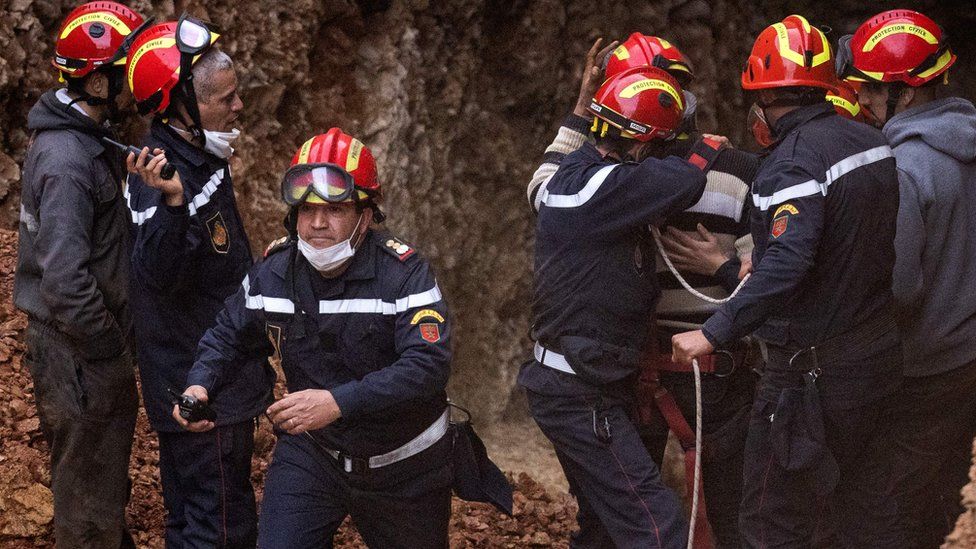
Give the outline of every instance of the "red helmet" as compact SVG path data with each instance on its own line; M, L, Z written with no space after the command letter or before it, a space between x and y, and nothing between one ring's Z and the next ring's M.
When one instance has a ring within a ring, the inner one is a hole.
M136 101L140 114L164 113L170 104L173 90L186 80L189 67L194 62L219 39L220 35L204 23L183 16L179 22L172 21L155 25L149 28L133 42L126 70L128 85ZM177 39L177 29L185 25L189 35L201 42L183 47ZM196 110L195 100L193 105L187 105L188 110ZM183 64L188 65L187 70L182 69Z
M841 81L836 83L836 88L835 92L828 92L826 96L827 101L832 103L837 113L846 118L861 122L865 122L865 115L866 109L862 109L858 100L858 94L854 86L847 82Z
M760 33L755 42L750 56L741 77L741 84L744 89L751 90L787 87L815 87L833 90L836 80L829 43L823 32L810 24L805 18L799 15L790 15L781 22L772 24Z
M681 85L687 85L694 77L691 64L678 48L666 40L655 36L650 36L635 32L629 36L627 40L615 49L609 57L605 70L605 78L610 78L628 69L645 66L657 67L666 71L678 80Z
M890 82L901 82L911 86L921 86L942 74L954 63L956 59L941 28L932 20L921 13L909 10L898 9L880 13L862 24L853 35L841 37L838 49L838 71L841 77L857 81Z
M97 1L83 4L74 9L64 20L58 33L55 48L55 55L52 63L63 75L75 78L83 77L102 65L121 65L125 63L129 45L132 39L125 40L145 23L142 16L124 5L108 1Z
M671 139L680 124L684 111L684 100L680 86L672 76L663 70L648 66L632 68L618 74L604 82L593 98L588 109L594 116L593 132L598 130L601 119L604 126L601 135L605 135L611 126L619 130L621 136L645 142L655 139Z
M282 184L282 195L285 202L292 206L305 202L321 204L328 202L374 202L381 197L381 187L378 181L375 159L369 149L357 139L334 127L324 133L308 139L295 154Z

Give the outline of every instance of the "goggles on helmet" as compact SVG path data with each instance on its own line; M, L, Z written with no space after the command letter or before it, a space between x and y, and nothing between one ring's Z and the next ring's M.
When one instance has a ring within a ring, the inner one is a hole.
M652 129L642 124L637 123L601 104L595 100L591 100L589 109L596 114L597 117L601 118L623 132L621 136L628 137L630 136L627 134L644 135L651 133Z
M334 203L343 202L355 198L356 189L353 176L337 165L329 163L314 163L312 164L300 164L293 166L286 171L283 178L281 189L283 201L289 206L297 206L304 202L313 194L325 202Z

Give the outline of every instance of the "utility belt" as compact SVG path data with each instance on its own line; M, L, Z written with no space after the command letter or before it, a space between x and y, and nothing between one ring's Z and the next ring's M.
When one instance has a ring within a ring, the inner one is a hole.
M818 377L822 371L822 367L849 359L852 348L858 348L885 335L896 328L894 317L884 312L850 330L812 346L797 348L793 346L778 345L759 339L759 347L767 369L777 371L786 371L800 373L813 373Z
M370 470L384 467L407 459L429 448L439 441L448 433L450 425L450 408L448 405L444 411L429 427L405 444L389 452L380 455L369 457L357 457L349 455L340 450L330 448L322 444L310 432L309 435L319 448L325 452L339 464L346 473L364 474Z

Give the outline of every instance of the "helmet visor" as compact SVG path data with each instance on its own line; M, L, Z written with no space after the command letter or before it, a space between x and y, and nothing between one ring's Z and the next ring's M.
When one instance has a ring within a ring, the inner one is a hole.
M355 187L354 180L351 174L335 164L321 163L317 164L302 164L293 166L286 171L282 183L282 199L289 206L299 205L307 200L317 198L325 202L335 203L347 201L354 196Z

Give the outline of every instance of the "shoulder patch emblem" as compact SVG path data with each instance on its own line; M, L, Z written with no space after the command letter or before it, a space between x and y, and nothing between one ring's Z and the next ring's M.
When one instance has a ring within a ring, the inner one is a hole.
M283 248L287 245L288 241L288 236L283 236L271 242L266 248L263 255L265 258Z
M421 337L426 341L430 343L435 343L440 340L439 325L435 323L422 323L419 325Z
M774 219L778 217L782 213L788 213L796 216L799 212L797 208L793 205L788 203L780 206L775 212L773 216Z
M438 322L444 322L443 316L436 311L432 309L424 309L417 312L412 318L410 324L414 325L418 324L421 320L428 318L434 319Z
M404 261L415 254L415 250L398 239L391 237L384 242L383 248L393 255L399 258L400 261Z
M787 215L783 215L779 217L774 219L771 228L771 236L776 239L786 232L788 224L789 216Z
M219 211L205 222L211 237L213 248L219 253L227 254L229 250L229 241L228 232L225 224Z

